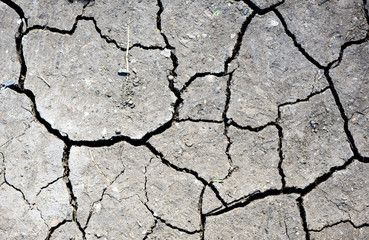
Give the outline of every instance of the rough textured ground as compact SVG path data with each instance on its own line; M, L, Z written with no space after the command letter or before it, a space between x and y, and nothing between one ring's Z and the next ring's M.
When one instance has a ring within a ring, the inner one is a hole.
M0 239L369 239L369 21L367 0L246 0L242 1L228 0L181 1L165 0L105 1L71 0L0 0L0 52L1 56L0 127Z

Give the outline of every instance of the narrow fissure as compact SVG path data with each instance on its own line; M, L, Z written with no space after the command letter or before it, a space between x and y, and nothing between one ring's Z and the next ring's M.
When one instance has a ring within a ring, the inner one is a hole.
M204 194L207 186L205 184L200 194L198 206L198 210L200 215L200 239L203 240L204 240L205 231L206 217L203 213L202 208L203 206Z
M278 124L275 125L278 131L278 149L279 161L278 165L279 175L281 176L282 190L285 189L286 185L286 182L285 177L286 177L284 173L283 167L282 167L284 159L283 150L283 128Z
M57 225L50 228L47 236L45 239L46 240L50 240L52 236L52 235L54 232L65 224L73 221L71 220L64 219L64 220L58 223Z
M66 186L69 196L69 201L72 208L72 219L74 223L75 223L82 234L83 235L83 239L86 239L86 235L85 231L82 227L77 217L78 203L77 198L74 193L72 184L69 178L70 172L69 163L69 159L71 147L71 145L65 145L63 155L62 161L62 165L64 170L64 174L63 180Z
M319 229L309 229L310 232L321 232L325 229L333 227L343 223L349 223L353 228L358 229L365 227L369 227L369 223L364 223L360 225L356 226L351 220L342 220L338 222L332 224L326 225Z
M310 235L308 230L306 216L306 212L303 203L303 199L300 195L300 197L296 199L296 203L298 207L300 213L301 223L303 227L305 234L305 238L306 240L310 240Z

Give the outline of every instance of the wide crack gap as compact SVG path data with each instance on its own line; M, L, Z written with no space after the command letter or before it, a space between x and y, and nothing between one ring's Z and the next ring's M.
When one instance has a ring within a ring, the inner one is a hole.
M337 107L340 113L341 117L344 121L344 130L346 134L348 140L350 144L350 147L354 155L357 159L361 159L363 158L360 154L355 144L355 141L349 129L349 120L346 114L342 104L340 100L339 94L335 88L334 83L332 79L329 74L329 68L325 70L325 76L329 84L331 92L334 98Z
M57 229L61 227L65 224L73 221L71 220L64 219L63 221L59 222L56 226L52 227L49 229L47 237L46 236L45 240L50 240L52 236L52 235Z
M69 194L69 202L72 208L72 220L76 225L82 234L84 240L85 238L86 240L86 233L82 226L78 220L77 216L78 204L77 198L74 193L73 191L73 187L69 177L70 173L69 163L69 159L71 147L71 145L65 145L62 160L62 165L64 170L63 179L64 182L66 186L68 194Z
M300 197L296 199L296 203L298 207L300 213L300 217L301 223L303 227L305 234L305 238L306 240L310 240L310 235L308 230L306 216L306 212L304 206L303 199L304 198Z
M332 224L326 225L319 229L309 229L310 232L320 232L324 230L325 229L333 227L343 223L348 223L353 227L356 229L359 229L365 227L369 227L369 223L364 223L360 225L356 226L351 220L342 220L338 222Z
M22 20L23 18L27 26L28 23L28 19L26 18L25 17L24 11L23 10L19 5L14 2L10 0L1 0L3 3L7 5L15 11Z

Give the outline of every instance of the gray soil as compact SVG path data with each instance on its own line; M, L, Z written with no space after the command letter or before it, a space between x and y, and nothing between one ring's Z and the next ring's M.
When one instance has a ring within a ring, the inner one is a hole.
M309 0L305 1L281 0L206 0L202 1L154 0L115 1L69 0L0 0L0 67L2 71L0 79L0 229L1 239L242 239L369 239L369 5L368 0Z

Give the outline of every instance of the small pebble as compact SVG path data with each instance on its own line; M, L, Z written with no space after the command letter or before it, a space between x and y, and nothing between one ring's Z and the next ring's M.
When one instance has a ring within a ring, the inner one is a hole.
M170 58L171 54L171 51L168 49L163 49L165 50L161 51L161 55L167 58Z
M246 8L243 13L245 15L247 15L249 11L249 10L250 9Z
M192 147L193 145L193 143L189 141L186 141L185 144L187 147Z
M124 69L119 69L118 71L118 75L126 76L130 75L130 72L128 70Z
M167 80L173 81L174 80L174 76L170 75L169 74L167 78L169 79Z

